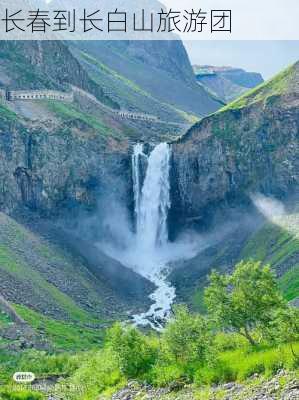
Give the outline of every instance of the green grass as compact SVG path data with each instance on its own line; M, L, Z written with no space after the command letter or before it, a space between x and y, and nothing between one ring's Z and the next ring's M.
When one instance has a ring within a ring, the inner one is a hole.
M0 328L9 325L12 321L9 315L4 312L0 310Z
M265 263L269 263L273 268L277 270L293 256L299 253L299 239L289 232L278 225L267 223L255 234L250 238L241 254L240 259L252 259L261 261ZM280 287L286 300L290 300L299 297L299 265L294 265L280 277L279 282Z
M147 97L151 97L151 95L145 91L139 86L135 83L127 78L121 75L117 72L104 64L90 55L82 51L81 50L81 55L83 59L95 66L101 71L102 71L116 79L121 81L127 86L133 90L137 93L142 94L142 95Z
M91 114L85 113L81 111L73 105L69 103L50 101L52 100L43 101L47 106L50 111L56 114L64 121L78 120L84 122L85 124L104 137L113 136L111 137L119 138L115 130L108 126L100 119Z
M40 393L31 391L25 389L15 390L3 390L3 392L0 388L0 399L3 400L42 400L46 398Z
M32 327L39 332L44 332L47 338L52 342L56 349L65 351L72 350L74 351L85 350L96 347L100 347L103 339L103 330L90 328L74 323L55 320L45 316L22 305L15 305L14 307L19 315Z
M226 364L230 369L235 379L241 381L251 376L255 373L261 373L267 376L271 376L279 370L283 368L288 369L293 369L295 361L289 345L282 345L282 346L271 348L265 348L261 347L253 350L239 349L232 351L223 353L220 357L220 360ZM299 342L293 346L295 352L299 352Z
M292 89L292 83L296 75L296 70L297 66L294 64L289 67L280 73L270 80L265 82L261 84L255 88L247 92L242 96L236 100L224 107L217 112L222 112L227 110L240 109L247 106L260 102L264 101L270 98L274 98L281 95L285 94L288 90Z
M40 273L34 270L28 265L26 265L19 261L10 249L4 245L0 245L0 269L4 269L10 274L22 281L29 279L33 286L35 292L43 295L46 295L54 301L60 309L65 311L70 319L82 322L80 323L98 321L84 310L83 310L68 296L46 280Z
M17 114L12 111L9 109L4 105L0 103L0 119L5 121L8 122L12 122L17 120L18 118Z
M289 301L299 297L299 266L298 264L294 266L282 276L279 280L279 284L280 288L284 294L285 299Z

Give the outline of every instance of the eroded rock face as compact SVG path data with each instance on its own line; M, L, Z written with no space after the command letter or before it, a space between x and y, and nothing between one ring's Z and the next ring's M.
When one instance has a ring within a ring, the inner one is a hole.
M221 204L225 206L249 202L249 195L258 191L281 198L296 188L299 182L299 161L298 157L299 143L299 96L293 95L269 98L266 103L259 103L242 109L231 109L214 115L203 120L192 128L181 140L173 144L172 175L171 179L172 195L172 202L171 219L185 223L189 220L206 220L213 214L216 208L221 210Z
M91 209L95 208L101 195L114 193L116 197L125 204L129 204L131 197L130 157L126 143L116 143L109 137L105 142L101 136L90 135L82 130L75 133L67 128L60 127L48 130L41 127L28 127L15 123L8 125L3 125L0 134L0 209L6 212L10 212L16 209L26 207L48 216L58 216L62 210L74 210L78 208Z

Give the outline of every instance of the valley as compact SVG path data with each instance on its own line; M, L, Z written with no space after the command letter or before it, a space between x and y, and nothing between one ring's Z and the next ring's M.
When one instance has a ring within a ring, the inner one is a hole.
M299 62L295 63L265 83L260 74L247 72L240 69L197 66L194 72L182 42L26 42L0 42L0 93L15 93L13 100L3 95L0 101L0 362L0 398L14 400L20 397L11 397L12 375L16 368L31 368L39 380L45 380L50 393L28 387L24 399L60 398L66 400L129 399L141 392L147 398L171 398L176 389L182 398L218 399L231 381L238 396L252 394L273 377L287 394L297 387L296 353L298 349L298 332L288 325L291 312L296 322L299 297L298 265L299 255L298 187L299 183ZM268 265L275 277L271 283L277 290L277 314L282 313L279 322L291 339L282 338L278 344L260 321L245 325L245 330L210 325L206 292L214 270L228 278L244 262L246 268ZM246 341L247 328L258 344L254 352ZM194 337L200 337L204 348L194 351ZM88 384L79 394L71 389L86 380ZM237 360L248 355L248 364L238 365ZM278 363L280 345L284 356ZM184 340L176 336L181 331L186 335ZM250 399L246 397L228 397L232 399ZM44 98L27 98L38 94ZM60 98L71 93L71 98Z

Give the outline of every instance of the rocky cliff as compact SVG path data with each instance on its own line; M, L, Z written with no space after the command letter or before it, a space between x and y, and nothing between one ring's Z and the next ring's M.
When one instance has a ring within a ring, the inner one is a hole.
M79 206L95 208L98 195L106 190L110 193L117 190L118 196L125 199L128 186L121 183L130 181L130 169L126 146L121 144L111 137L106 137L100 134L82 121L75 119L56 124L47 123L48 125L31 123L21 120L4 106L1 107L2 116L0 130L1 175L0 206L3 211L10 212L17 208L24 207L37 211L41 214L56 215L63 209L71 209Z
M239 68L207 66L201 66L195 65L193 68L198 82L212 92L220 99L226 103L232 101L250 89L264 82L261 74L253 72L248 72Z
M171 214L173 220L180 220L184 223L191 219L201 221L207 220L222 204L226 206L249 201L249 194L257 191L281 198L297 188L299 181L299 162L298 158L299 142L298 132L299 128L299 62L268 82L213 115L202 120L193 127L179 140L173 144L172 183L172 192L173 204Z

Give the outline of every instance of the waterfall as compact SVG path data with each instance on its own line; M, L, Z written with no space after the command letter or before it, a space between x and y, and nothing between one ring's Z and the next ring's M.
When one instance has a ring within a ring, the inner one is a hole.
M116 240L113 244L102 243L101 247L110 257L114 258L144 277L155 285L155 290L148 296L152 302L147 311L130 315L131 321L138 326L150 326L154 329L161 330L171 314L172 306L176 297L175 288L168 279L171 267L171 262L181 259L190 258L196 254L192 243L187 243L183 240L172 243L168 241L168 226L167 221L169 208L171 204L170 197L170 169L171 147L166 143L161 143L154 147L148 156L141 143L134 145L132 157L132 175L134 199L135 225L135 231L127 231L126 241L123 246L115 246Z
M141 168L141 157L146 157L146 156L143 151L143 144L139 143L134 146L132 158L132 173L133 183L134 203L135 207L134 208L136 221L138 218L139 213L140 215L140 206L141 184L141 178L140 174Z
M169 191L170 187L169 182L169 169L171 149L167 143L161 143L153 149L148 158L148 165L142 189L140 191L140 174L138 169L140 156L143 152L139 144L134 147L133 166L135 204L137 235L138 244L148 250L165 245L168 240L167 217L170 204L170 200Z
M156 289L150 296L153 303L147 312L139 314L133 315L134 322L138 325L149 325L153 328L158 330L163 328L163 322L167 319L170 314L172 304L175 297L175 290L167 280L167 258L164 253L168 245L168 236L167 221L168 211L170 207L170 185L169 180L171 147L166 143L161 143L154 148L148 157L144 152L142 144L135 144L132 159L133 186L135 205L136 229L136 241L133 255L136 271L151 281L156 285ZM147 158L147 166L144 181L143 178L143 157Z

